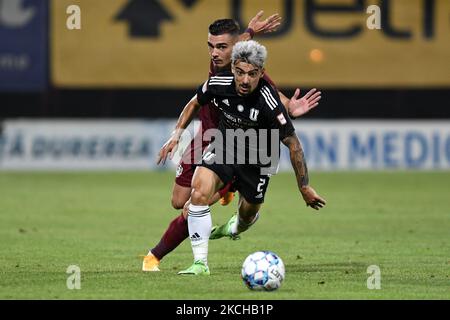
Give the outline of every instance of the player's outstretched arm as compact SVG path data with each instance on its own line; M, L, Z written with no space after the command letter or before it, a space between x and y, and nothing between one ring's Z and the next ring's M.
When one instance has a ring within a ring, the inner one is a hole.
M309 186L309 179L307 166L306 161L304 157L304 153L300 142L298 138L294 132L293 134L285 138L282 142L289 148L290 154L291 163L295 172L298 186L306 205L318 210L323 207L327 203L324 199L319 196L313 188Z
M181 135L191 122L201 107L197 99L197 95L195 95L186 105L183 109L178 119L175 129L167 142L163 146L160 150L157 161L157 164L164 163L169 155L169 159L172 159L178 147L178 145Z
M280 91L278 91L281 101L287 110L291 118L296 118L301 116L307 113L314 108L317 107L321 98L321 92L316 89L317 88L312 89L306 94L303 97L299 98L300 94L300 90L298 87L295 92L293 97L289 99Z
M260 21L264 13L262 10L256 14L250 21L248 25L247 31L240 35L240 41L245 41L250 40L256 35L263 33L268 33L276 31L281 24L281 20L282 20L281 16L277 13L270 16L264 20ZM251 29L252 35L248 30Z

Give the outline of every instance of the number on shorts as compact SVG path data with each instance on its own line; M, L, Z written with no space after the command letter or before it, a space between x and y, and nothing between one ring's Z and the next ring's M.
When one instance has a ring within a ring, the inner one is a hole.
M266 179L260 178L260 182L257 187L257 192L263 192L262 188L266 182Z

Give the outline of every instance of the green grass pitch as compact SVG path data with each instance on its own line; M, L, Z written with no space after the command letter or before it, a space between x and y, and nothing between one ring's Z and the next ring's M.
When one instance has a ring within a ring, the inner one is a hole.
M178 213L169 206L174 173L152 172L93 173L0 173L0 299L295 299L450 299L450 172L427 172L310 173L312 185L329 203L320 213L306 207L297 190L293 174L280 174L272 178L260 219L256 225L242 236L240 241L225 239L210 241L209 263L212 273L210 277L179 277L176 272L192 264L191 248L188 240L164 259L159 273L141 273L141 255L157 243L170 220ZM240 279L241 264L249 253L263 249L275 251L286 264L286 278L281 288L274 292L252 292L245 287ZM81 270L81 290L69 290L66 285L68 265L78 265ZM212 208L213 222L224 223L234 212L237 204L235 199L228 208L217 205ZM379 266L381 273L381 290L367 289L367 268L371 265Z

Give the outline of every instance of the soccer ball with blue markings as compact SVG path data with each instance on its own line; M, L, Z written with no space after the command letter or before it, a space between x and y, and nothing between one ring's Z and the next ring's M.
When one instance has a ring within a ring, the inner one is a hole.
M269 251L258 251L248 256L245 260L242 267L241 276L246 286L252 290L259 290L272 291L278 289L281 285L285 277L285 269L284 264L280 257L274 253Z

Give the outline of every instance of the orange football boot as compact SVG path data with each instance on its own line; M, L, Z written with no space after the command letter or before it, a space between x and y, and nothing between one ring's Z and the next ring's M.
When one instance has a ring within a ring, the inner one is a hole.
M219 201L222 206L225 206L232 202L232 201L234 198L234 192L227 192Z
M142 271L149 272L160 271L159 267L160 261L160 260L156 258L153 254L149 253L151 254L144 256L143 263Z

